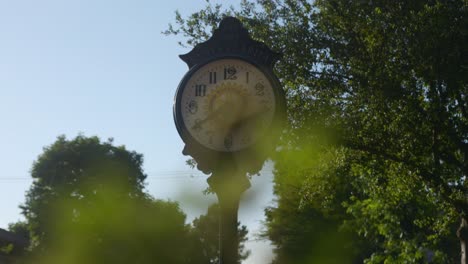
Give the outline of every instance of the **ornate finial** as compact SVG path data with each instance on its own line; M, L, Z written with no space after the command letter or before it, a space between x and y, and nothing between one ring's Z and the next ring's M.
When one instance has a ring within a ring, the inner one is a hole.
M237 18L231 17L225 17L220 23L218 28L214 32L212 37L206 41L197 45L189 53L179 56L191 68L196 65L204 63L214 58L230 56L234 56L247 58L259 64L272 68L276 62L280 58L280 54L272 51L266 45L251 38L247 30Z
M244 33L248 35L248 33L246 29L244 28L242 24L237 18L233 17L225 17L220 23L220 24L217 30L221 31L230 32L240 32Z

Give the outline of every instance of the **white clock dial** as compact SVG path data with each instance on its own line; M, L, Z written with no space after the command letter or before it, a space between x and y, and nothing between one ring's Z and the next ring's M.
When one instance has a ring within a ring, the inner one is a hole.
M272 85L264 73L255 66L245 61L238 59L220 59L207 64L196 70L186 82L182 90L181 101L179 105L184 125L192 137L202 145L212 150L228 152L237 151L248 147L253 144L266 133L273 121L275 110L275 94Z

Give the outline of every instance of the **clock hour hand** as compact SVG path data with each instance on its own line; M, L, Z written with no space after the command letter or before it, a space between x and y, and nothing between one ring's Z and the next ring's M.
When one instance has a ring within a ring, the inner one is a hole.
M217 117L221 114L227 111L231 108L231 104L226 104L224 105L223 105L214 111L209 113L207 117L206 118L195 123L192 127L192 129L196 130L197 129L201 129L202 126L207 122Z

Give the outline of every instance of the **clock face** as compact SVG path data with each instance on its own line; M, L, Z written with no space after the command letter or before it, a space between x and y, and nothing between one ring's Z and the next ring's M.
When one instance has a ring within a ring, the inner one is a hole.
M273 122L275 111L275 93L272 84L264 73L257 67L243 60L237 59L221 59L206 64L196 70L183 84L179 89L177 99L181 101L175 103L181 116L178 117L192 138L205 147L217 151L229 152L238 151L248 147L257 142L267 133Z

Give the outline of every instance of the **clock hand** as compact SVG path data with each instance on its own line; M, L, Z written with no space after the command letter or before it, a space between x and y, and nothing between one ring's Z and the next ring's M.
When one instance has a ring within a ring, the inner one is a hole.
M223 105L214 111L208 114L208 116L204 119L195 123L196 124L192 126L192 130L193 129L201 128L202 125L211 120L216 118L217 117L222 113L227 111L231 108L231 104L227 104Z

